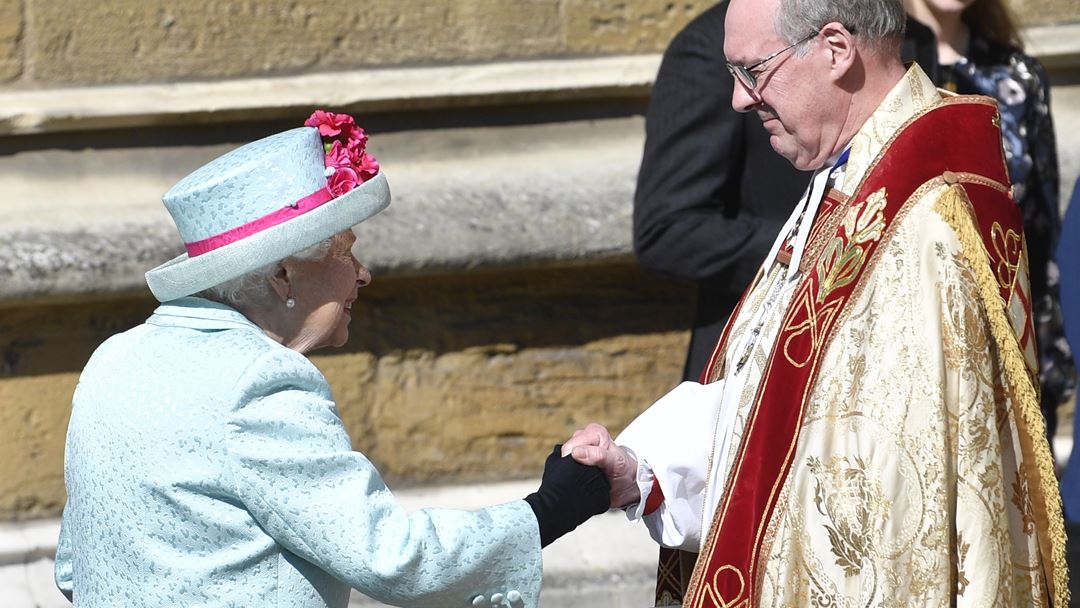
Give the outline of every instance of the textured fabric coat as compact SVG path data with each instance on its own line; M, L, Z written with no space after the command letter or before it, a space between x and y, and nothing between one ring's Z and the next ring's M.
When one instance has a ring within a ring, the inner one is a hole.
M406 515L365 455L354 451L324 377L306 357L273 341L237 311L201 298L185 298L162 305L144 324L109 339L91 357L76 389L66 445L65 476L68 494L56 561L57 585L80 606L347 606L350 587L381 601L402 606L472 606L477 597L492 606L537 606L541 573L541 557L536 519L527 503L521 500L473 512L431 509Z

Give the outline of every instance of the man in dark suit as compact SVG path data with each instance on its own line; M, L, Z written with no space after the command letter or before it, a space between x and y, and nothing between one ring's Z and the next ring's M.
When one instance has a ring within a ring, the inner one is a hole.
M634 220L634 246L640 264L646 269L698 283L698 296L692 337L683 378L697 380L733 307L754 276L809 180L809 173L800 172L770 147L768 135L757 115L733 112L730 103L735 80L726 71L723 49L724 20L728 2L724 1L703 12L675 37L665 54L653 89L646 119L646 142L635 195Z

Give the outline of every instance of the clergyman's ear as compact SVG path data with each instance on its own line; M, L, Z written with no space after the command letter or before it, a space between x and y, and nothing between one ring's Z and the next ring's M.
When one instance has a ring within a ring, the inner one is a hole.
M821 35L823 39L825 49L830 53L830 67L834 78L838 80L846 75L856 60L856 38L843 24L836 22L830 22L821 29Z

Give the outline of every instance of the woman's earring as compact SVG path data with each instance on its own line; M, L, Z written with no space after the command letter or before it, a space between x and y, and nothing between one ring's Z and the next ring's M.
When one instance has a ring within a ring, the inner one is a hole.
M295 307L296 302L294 298L290 296L286 300L285 304L288 309L291 309Z

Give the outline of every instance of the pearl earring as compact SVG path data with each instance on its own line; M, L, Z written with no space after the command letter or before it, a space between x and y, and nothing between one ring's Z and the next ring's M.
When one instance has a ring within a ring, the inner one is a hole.
M296 304L296 302L294 298L290 296L291 297L288 297L285 303L286 307L290 309L294 308Z

